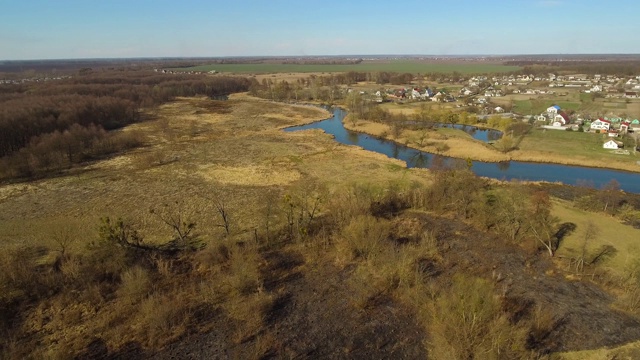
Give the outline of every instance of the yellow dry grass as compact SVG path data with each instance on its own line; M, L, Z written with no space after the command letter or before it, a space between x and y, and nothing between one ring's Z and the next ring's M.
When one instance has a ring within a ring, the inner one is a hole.
M226 185L265 186L275 186L288 185L300 179L301 176L299 172L293 169L277 169L266 166L252 165L241 167L236 167L209 165L203 165L199 167L198 172L208 181L215 183L221 183Z
M396 173L405 163L360 148L341 145L318 129L291 133L282 132L281 128L320 120L330 116L326 110L311 106L282 104L238 94L229 98L230 113L211 113L207 108L208 98L182 98L147 113L149 120L132 126L125 131L138 131L144 134L147 143L141 148L73 170L67 175L20 184L0 185L0 243L47 243L51 223L72 221L76 224L86 224L94 230L78 240L79 245L92 241L101 216L120 217L134 221L147 242L156 243L168 241L173 235L150 210L167 205L190 216L198 225L199 234L205 239L218 236L221 230L211 218L217 213L211 200L223 196L234 213L237 223L242 225L238 232L247 231L261 224L261 210L267 193L283 194L291 186L301 182L327 184L330 188L354 182L384 182L399 177L418 180L425 176L406 170L407 175Z
M603 360L620 359L631 360L640 358L640 341L625 344L617 347L571 352L554 354L554 359L571 360Z
M423 151L463 159L471 158L472 160L476 160L490 162L498 162L512 160L511 154L504 154L494 149L490 146L482 142L472 138L462 131L450 131L445 133L434 131L427 132L424 139L420 140L423 135L422 131L403 130L399 137L395 138L391 133L391 129L388 125L368 121L358 120L355 127L351 121L346 121L344 125L347 129L364 133L374 136L389 139ZM446 144L448 149L441 147Z
M425 183L428 178L423 170L407 170L403 162L353 146L342 145L318 129L289 133L281 128L320 120L330 116L327 111L317 107L280 104L239 94L229 98L225 111L211 112L216 109L207 98L182 98L146 113L146 121L131 126L124 131L140 131L144 136L144 146L110 158L70 170L67 174L22 184L0 184L0 247L31 245L50 249L39 262L50 265L62 249L56 234L68 235L71 239L66 250L77 256L92 254L87 245L97 239L100 217L123 218L132 224L148 244L165 243L175 238L174 232L158 217L157 213L180 214L187 222L195 222L198 240L212 245L198 256L216 256L216 244L252 241L254 231L264 232L266 207L270 205L275 208L271 231L283 222L284 195L300 192L303 187L324 189L335 192L355 183L381 185L400 181ZM245 327L238 329L238 342L253 335L263 323L254 316L272 297L267 294L253 302L244 295L223 293L225 277L258 281L257 274L248 274L248 265L258 266L257 252L252 260L239 260L231 274L221 274L211 261L203 260L189 276L204 276L209 282L191 284L187 281L151 294L137 292L138 284L149 286L145 273L130 275L129 285L117 291L116 300L98 300L101 309L86 305L85 300L58 297L24 313L26 332L38 332L43 346L34 351L36 357L67 357L86 346L89 339L81 334L99 334L110 348L117 348L127 342L140 340L143 347L159 346L184 334L188 325L185 304L198 302L219 303L222 296ZM232 220L231 234L225 239L216 208L215 200L223 200ZM100 299L100 288L94 286L81 293L84 299ZM63 270L73 274L81 266L70 261ZM168 272L165 281L172 281L173 274L159 264L159 273Z

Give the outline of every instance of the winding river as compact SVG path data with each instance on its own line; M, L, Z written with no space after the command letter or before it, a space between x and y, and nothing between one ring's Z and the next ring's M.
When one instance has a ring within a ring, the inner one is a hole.
M504 180L516 179L534 181L560 182L570 185L585 183L599 187L614 179L618 181L622 190L629 192L640 193L640 173L635 173L615 170L542 163L532 163L515 161L496 163L473 161L472 168L476 175ZM428 168L433 166L452 165L459 161L466 165L464 160L438 155L418 150L390 141L377 138L366 134L350 131L344 128L342 121L347 112L342 109L333 107L333 116L325 120L301 126L291 127L284 130L288 132L309 129L321 129L330 134L340 143L359 146L367 150L377 152L406 162L408 167ZM474 138L485 141L488 133L480 131L471 131Z

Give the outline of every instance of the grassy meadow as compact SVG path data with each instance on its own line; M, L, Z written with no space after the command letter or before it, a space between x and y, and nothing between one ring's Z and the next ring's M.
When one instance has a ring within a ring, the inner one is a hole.
M603 149L602 144L608 140L607 134L599 134L582 132L538 129L534 129L524 137L517 150L510 153L514 160L541 162L546 162L618 169L632 171L640 171L640 166L636 165L640 157L633 149L629 149L630 155L615 154L611 150Z

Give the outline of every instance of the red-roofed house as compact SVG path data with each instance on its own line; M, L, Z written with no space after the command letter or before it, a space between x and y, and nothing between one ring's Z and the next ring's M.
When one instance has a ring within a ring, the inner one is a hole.
M631 122L627 120L627 121L622 122L620 126L620 132L622 133L626 133L628 130L631 124Z
M608 131L610 129L611 123L610 121L599 118L591 123L590 129L593 130L604 130Z

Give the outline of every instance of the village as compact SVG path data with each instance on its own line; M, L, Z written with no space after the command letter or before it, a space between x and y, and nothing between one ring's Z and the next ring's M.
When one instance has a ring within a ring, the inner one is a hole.
M549 74L545 77L529 75L481 76L473 76L458 82L442 82L434 86L418 86L371 88L359 88L360 94L370 101L381 104L388 103L387 109L396 109L400 111L415 109L416 103L427 102L436 107L454 109L474 114L480 119L486 119L490 116L499 116L527 122L544 131L549 130L571 131L604 134L602 148L613 151L618 154L628 154L636 149L638 143L637 138L640 133L640 121L637 115L633 116L626 110L626 106L637 102L640 85L640 76L626 77L611 75L561 75ZM531 106L528 113L519 110L517 106L527 102L546 103L547 109L539 108L537 113L535 106ZM568 107L561 106L564 102Z

